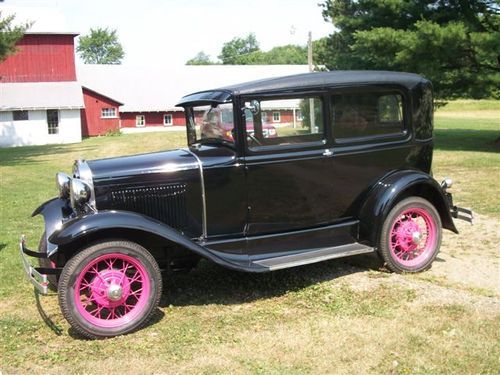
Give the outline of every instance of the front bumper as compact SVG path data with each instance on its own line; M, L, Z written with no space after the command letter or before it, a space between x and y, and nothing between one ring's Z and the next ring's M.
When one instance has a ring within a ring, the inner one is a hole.
M23 235L20 240L19 248L25 274L27 278L33 285L38 292L45 295L48 294L49 288L49 284L48 275L55 275L59 273L59 270L55 268L35 267L32 266L28 259L28 256L39 258L47 258L47 254L33 251L29 249L25 246L26 242L25 236Z

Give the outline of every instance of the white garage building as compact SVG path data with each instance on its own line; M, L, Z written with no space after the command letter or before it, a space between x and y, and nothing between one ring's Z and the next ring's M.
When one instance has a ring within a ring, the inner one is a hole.
M15 146L81 142L81 135L80 110L84 107L82 89L78 82L27 82L25 83L4 83L0 85L0 146Z

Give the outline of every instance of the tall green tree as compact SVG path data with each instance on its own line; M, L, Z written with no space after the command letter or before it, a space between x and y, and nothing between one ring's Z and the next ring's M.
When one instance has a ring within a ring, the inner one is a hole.
M116 30L110 30L107 28L98 28L96 29L90 29L90 34L79 38L79 43L76 50L83 60L85 64L120 64L125 54L123 49L118 39Z
M499 97L500 75L500 8L497 0L327 0L322 5L324 19L331 22L337 30L318 45L317 58L330 69L382 69L408 71L422 74L432 80L438 97Z
M256 52L259 52L260 50L256 37L254 33L249 33L246 37L240 38L241 37L236 37L229 41L225 43L222 48L221 53L218 57L222 62L224 64L244 64L249 55Z
M16 52L16 43L22 38L24 34L31 24L28 23L19 25L14 25L13 22L16 16L11 15L4 17L0 10L0 62L4 61L8 56Z

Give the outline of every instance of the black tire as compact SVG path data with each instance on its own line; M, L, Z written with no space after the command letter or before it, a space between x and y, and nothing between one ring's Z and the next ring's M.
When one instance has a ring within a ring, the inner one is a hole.
M58 282L58 278L60 278L56 275L48 275L47 277L49 284L49 289L53 291L57 291ZM46 233L44 232L40 240L39 244L38 251L45 254L47 253ZM54 266L50 260L51 259L45 258L38 258L38 262L40 267L47 268L54 268Z
M63 314L73 329L79 334L87 338L96 339L127 334L140 328L152 318L158 306L162 290L162 283L160 270L157 263L151 254L141 246L133 242L127 241L102 241L79 252L66 263L60 276L58 297L60 306ZM119 286L119 291L116 295L112 294L111 288ZM110 264L105 262L113 260ZM131 306L130 311L125 310Z
M440 217L434 206L428 201L419 197L412 196L402 200L393 207L385 219L381 231L378 250L384 261L387 268L394 272L401 273L414 273L423 271L430 268L439 251L442 237L442 226Z

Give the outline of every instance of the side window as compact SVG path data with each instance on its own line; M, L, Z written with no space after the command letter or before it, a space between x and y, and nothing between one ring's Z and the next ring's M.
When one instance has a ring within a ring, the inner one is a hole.
M47 110L47 118L48 134L59 134L59 111L57 110Z
M403 105L403 99L400 93L373 92L375 93L369 93L357 94L349 93L332 96L333 133L336 139L376 136L393 135L404 134Z
M144 127L145 125L145 116L143 115L136 115L136 127Z
M253 107L253 110L246 109L245 113L247 139L249 149L257 149L267 146L282 146L320 141L324 139L323 110L323 106L322 99L318 97L299 97L295 98L270 100L255 100L244 102L247 108ZM256 101L258 105L256 110L255 107Z

